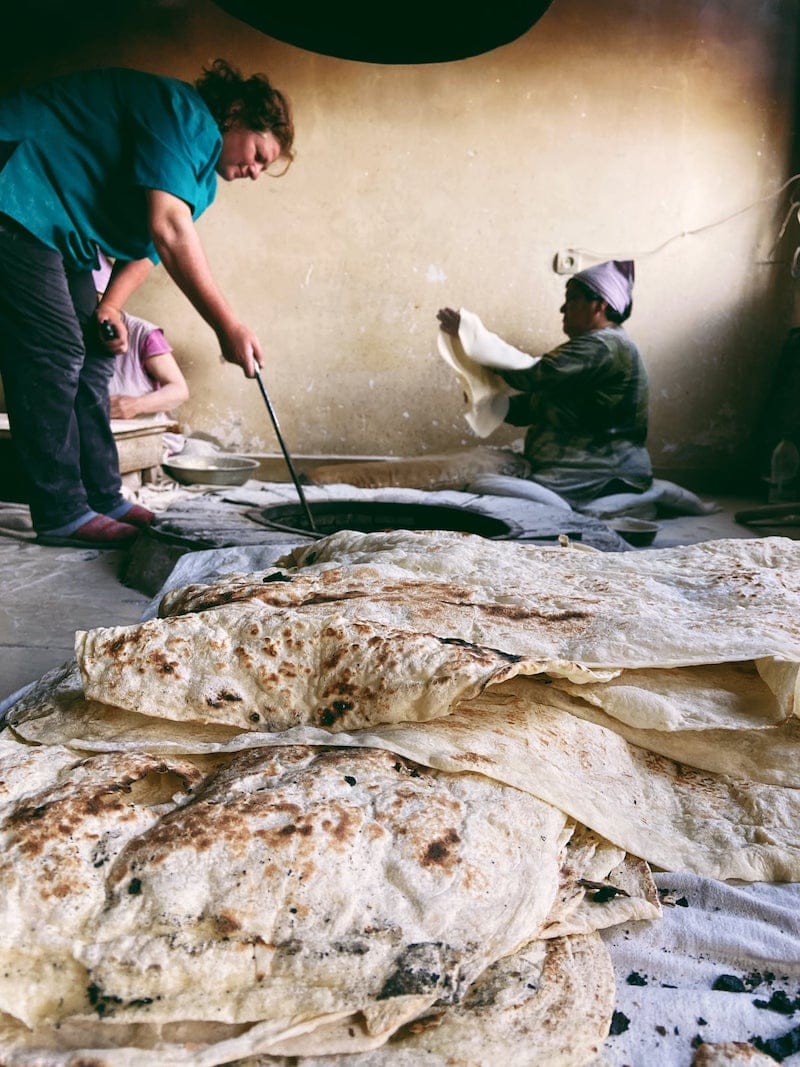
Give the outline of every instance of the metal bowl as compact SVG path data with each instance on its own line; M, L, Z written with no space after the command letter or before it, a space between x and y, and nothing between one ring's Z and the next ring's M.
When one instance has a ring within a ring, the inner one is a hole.
M609 520L609 525L620 534L625 541L632 545L641 547L652 544L659 530L658 523L631 517L621 517Z
M172 456L168 462L162 462L162 469L178 483L186 485L200 484L223 485L242 485L260 465L258 460L236 455L212 455L210 456Z

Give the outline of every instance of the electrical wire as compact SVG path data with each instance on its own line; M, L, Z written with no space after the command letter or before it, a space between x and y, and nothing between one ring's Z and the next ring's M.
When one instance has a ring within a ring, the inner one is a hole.
M626 258L638 260L655 255L678 239L697 235L722 225L757 206L775 199L800 178L800 173L794 175L773 192L715 221L690 230L685 230L675 234L654 248L646 251L622 253L599 253L589 249L574 247L566 248L567 252L590 257L599 261ZM800 202L793 197L770 254L770 258L765 262L772 262L771 258L785 233L792 215L797 211L800 221Z

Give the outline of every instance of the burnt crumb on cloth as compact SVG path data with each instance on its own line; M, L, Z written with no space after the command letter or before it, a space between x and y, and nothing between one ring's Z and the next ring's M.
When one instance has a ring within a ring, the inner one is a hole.
M633 971L626 977L626 983L629 985L642 987L648 985L647 978L635 971Z
M617 895L628 897L629 895L625 890L606 882L598 882L583 878L579 878L576 883L582 887L592 891L589 895L589 899L595 903L604 903L614 899Z
M747 991L744 981L737 976L728 974L722 974L715 979L712 985L712 990L736 993L743 993Z
M613 1013L609 1030L609 1036L616 1036L625 1032L629 1029L630 1023L630 1019L622 1012L615 1010Z
M796 1026L779 1037L766 1039L756 1036L749 1037L750 1041L757 1049L781 1063L787 1058L800 1050L800 1026Z
M786 1015L792 1015L796 1011L800 1009L800 995L792 1000L784 990L773 990L769 1000L761 1000L757 999L753 1001L754 1007L775 1012Z

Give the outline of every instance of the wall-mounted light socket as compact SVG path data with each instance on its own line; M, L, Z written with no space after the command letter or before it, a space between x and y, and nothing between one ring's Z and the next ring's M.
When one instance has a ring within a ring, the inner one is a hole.
M573 274L577 272L581 269L581 258L579 253L573 250L568 249L559 251L555 254L554 265L555 271L560 274Z

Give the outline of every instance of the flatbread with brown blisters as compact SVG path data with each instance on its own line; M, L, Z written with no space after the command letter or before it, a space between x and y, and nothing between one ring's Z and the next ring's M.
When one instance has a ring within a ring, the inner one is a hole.
M546 1063L555 1067L582 1067L592 1061L607 1034L616 989L608 951L597 934L532 943L491 965L476 981L460 1004L438 1007L398 1031L386 1045L375 1050L347 1055L347 1067L445 1067L455 1062L473 1065L488 1063ZM9 1016L0 1016L0 1046L4 1067L110 1067L214 1067L224 1063L236 1067L336 1067L345 1060L327 1053L306 1057L252 1054L269 1041L265 1026L231 1028L224 1025L189 1023L158 1027L68 1021L58 1029L29 1031ZM320 1044L327 1036L320 1030L311 1032L308 1040Z
M307 723L333 730L352 730L383 722L426 721L448 714L455 703L509 677L544 673L579 684L607 682L624 670L735 664L752 660L781 662L785 678L772 689L762 685L765 725L791 713L798 684L800 653L800 580L790 567L800 559L796 543L776 537L759 543L733 541L639 554L606 554L518 544L444 532L417 534L403 531L381 535L337 534L287 558L285 571L225 578L207 587L191 586L164 597L161 617L137 626L78 633L75 648L87 698L143 714L180 720L234 725L240 729L280 730ZM751 721L760 708L754 697L742 711ZM710 718L722 715L711 700Z
M490 1064L543 1065L550 1067L583 1067L594 1060L608 1032L615 996L614 976L607 950L596 934L533 943L492 965L476 982L463 1003L442 1009L405 1027L379 1049L347 1058L347 1067L477 1067ZM327 1056L312 1056L290 1061L264 1056L245 1061L237 1067L333 1067L341 1062Z
M8 744L8 750L55 767L34 791L20 792L0 824L4 848L0 871L0 946L2 953L1 1011L42 1033L45 1048L67 1041L134 1042L139 1051L126 1060L122 1047L97 1062L162 1064L187 1062L179 1048L161 1059L145 1050L190 1023L206 1025L235 1056L265 1050L276 1042L302 1055L315 1031L314 1048L339 1053L379 1047L398 1027L436 1004L458 1003L488 965L539 935L557 899L564 849L575 828L553 807L480 775L433 772L383 750L277 747L204 763L160 759L144 753L118 753L59 761L56 748ZM9 1021L0 1054L8 1064L34 1052ZM617 857L611 849L598 869L609 873Z

